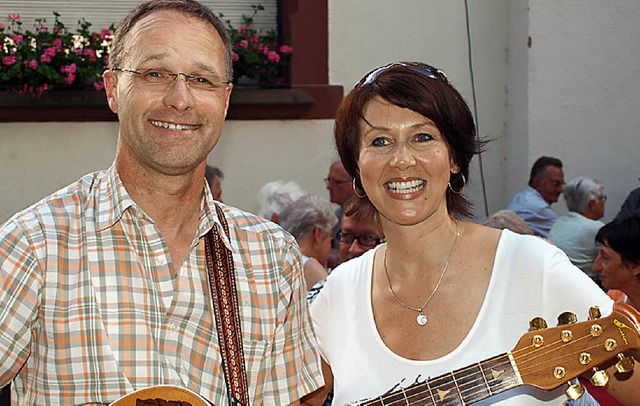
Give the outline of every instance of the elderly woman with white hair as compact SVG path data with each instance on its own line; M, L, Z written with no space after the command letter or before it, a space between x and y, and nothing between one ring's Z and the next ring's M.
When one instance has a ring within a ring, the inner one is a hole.
M594 240L598 230L605 224L598 220L604 216L606 196L603 191L604 187L600 182L591 178L580 176L568 182L564 188L564 197L569 213L560 217L554 224L547 238L567 254L572 263L582 270L599 284L597 276L592 270L593 263L599 252Z
M317 283L325 280L328 274L324 265L327 259L331 246L331 240L333 236L333 229L338 220L335 214L335 207L327 200L314 195L305 195L284 208L280 214L280 225L294 236L299 246L303 257L304 275L308 290L312 289Z
M299 185L293 181L277 180L265 183L259 191L257 196L258 204L260 208L258 214L260 216L276 223L280 223L280 212L286 207L301 197L307 194L305 190Z

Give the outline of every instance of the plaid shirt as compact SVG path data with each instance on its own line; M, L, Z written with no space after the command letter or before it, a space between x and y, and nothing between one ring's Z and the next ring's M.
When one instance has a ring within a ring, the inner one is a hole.
M14 379L14 400L21 404L106 404L136 389L161 384L172 384L190 388L217 405L228 404L207 277L203 236L213 227L217 227L225 243L233 252L247 374L251 404L287 404L322 385L316 342L308 314L298 249L292 237L270 223L232 207L222 206L229 224L230 242L225 236L216 214L210 191L206 186L198 233L181 267L173 272L168 248L154 223L131 199L113 166L108 170L90 174L15 216L0 227L0 387Z

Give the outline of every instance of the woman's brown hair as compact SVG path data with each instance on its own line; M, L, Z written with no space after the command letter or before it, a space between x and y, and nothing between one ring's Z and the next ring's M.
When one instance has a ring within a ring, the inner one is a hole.
M459 173L452 173L449 180L450 186L446 193L447 207L450 214L456 217L471 217L472 202L461 193L469 177L469 165L473 156L481 151L486 142L477 138L473 116L460 93L451 85L442 71L425 64L413 62L397 62L374 70L367 74L344 99L337 110L334 132L336 147L346 170L354 179L354 187L359 197L349 209L351 213L359 211L370 217L377 217L377 211L364 192L361 182L358 164L361 136L360 132L364 109L368 102L377 97L381 98L396 106L409 109L432 120L444 136L455 164L459 167Z

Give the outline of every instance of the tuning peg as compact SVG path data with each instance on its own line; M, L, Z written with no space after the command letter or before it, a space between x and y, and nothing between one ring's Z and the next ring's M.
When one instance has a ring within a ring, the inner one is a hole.
M610 378L608 373L604 370L598 370L597 368L593 368L594 372L594 373L590 379L591 383L595 386L598 387L602 387L606 386Z
M569 399L574 400L574 401L578 399L582 396L584 392L584 388L580 383L576 383L568 382L569 387L568 388L565 393Z
M547 323L545 319L541 317L535 317L529 321L529 327L530 331L534 330L538 330L545 329L548 327Z
M591 306L589 310L589 320L595 320L601 318L601 314L600 310L598 306Z
M558 325L560 325L575 324L577 321L577 317L575 313L569 312L565 312L561 314L560 314L557 319L558 321Z
M633 357L627 357L623 354L621 353L619 354L618 355L619 361L615 364L616 368L619 373L628 373L634 370L634 362L635 361Z

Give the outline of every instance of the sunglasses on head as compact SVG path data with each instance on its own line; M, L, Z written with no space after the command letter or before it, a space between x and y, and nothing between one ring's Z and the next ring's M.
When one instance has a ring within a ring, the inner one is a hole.
M356 83L355 87L363 86L374 82L380 74L394 67L405 67L431 79L439 79L448 82L446 75L443 71L427 64L415 62L394 62L374 69L365 75L361 80Z

